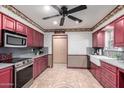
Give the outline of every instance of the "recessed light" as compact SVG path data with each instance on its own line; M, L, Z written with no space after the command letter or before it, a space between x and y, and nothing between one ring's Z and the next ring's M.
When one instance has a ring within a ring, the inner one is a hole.
M47 11L51 10L50 9L50 7L51 6L48 5L44 6L44 9Z
M80 23L78 22L80 21L76 21L76 24Z
M58 24L57 21L53 21L53 24L56 25Z

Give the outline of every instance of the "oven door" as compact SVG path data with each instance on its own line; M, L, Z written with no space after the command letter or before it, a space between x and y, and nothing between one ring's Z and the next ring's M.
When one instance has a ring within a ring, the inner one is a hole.
M33 64L28 65L24 66L23 66L16 69L15 72L15 87L18 88L24 87L27 88L33 83Z
M5 32L4 37L4 47L26 47L27 45L27 38L23 36L11 33L7 32Z

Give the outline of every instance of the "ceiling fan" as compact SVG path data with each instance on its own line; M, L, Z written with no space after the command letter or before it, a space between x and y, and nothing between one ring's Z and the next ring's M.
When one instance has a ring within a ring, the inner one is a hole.
M70 14L83 10L88 8L87 7L86 5L80 5L72 9L68 10L69 9L65 6L63 6L60 8L56 5L50 5L60 13L52 16L42 18L44 19L42 20L45 20L56 17L61 16L62 16L61 20L60 21L60 26L63 26L64 24L65 18L66 16L70 19L74 21L79 22L79 23L83 21L82 20L71 15Z

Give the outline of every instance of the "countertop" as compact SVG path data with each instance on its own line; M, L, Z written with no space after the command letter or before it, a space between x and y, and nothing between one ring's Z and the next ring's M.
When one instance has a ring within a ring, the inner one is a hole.
M14 65L15 64L7 63L0 63L0 69L6 68Z
M124 69L124 60L117 60L117 58L112 58L104 56L94 55L89 55L91 59L91 57L93 57L99 60L100 62L99 66L101 66L101 61L103 61L107 63L122 69ZM96 64L97 66L98 61ZM93 63L95 63L94 61Z

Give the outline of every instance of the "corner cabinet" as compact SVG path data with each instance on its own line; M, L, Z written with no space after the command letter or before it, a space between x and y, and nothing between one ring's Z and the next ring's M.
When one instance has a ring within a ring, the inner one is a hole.
M12 88L14 84L13 81L13 67L6 67L8 68L0 69L0 88Z
M11 31L15 32L15 28L16 22L15 20L5 15L3 15L2 20L2 29L10 30Z
M114 46L117 47L124 47L124 17L122 18L121 18L115 21L114 28Z

